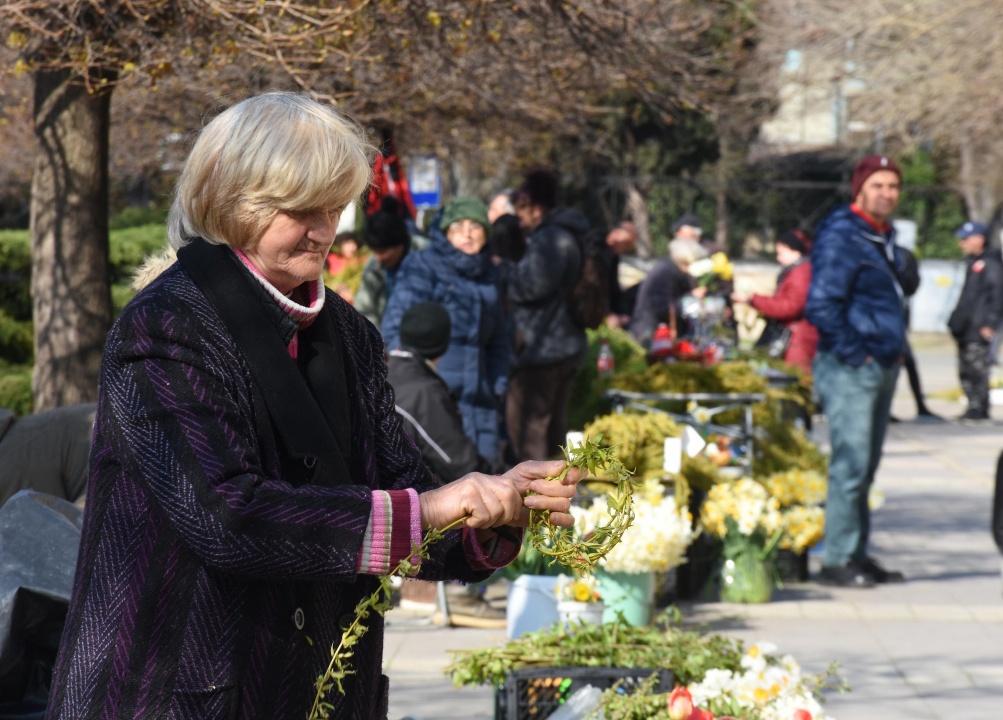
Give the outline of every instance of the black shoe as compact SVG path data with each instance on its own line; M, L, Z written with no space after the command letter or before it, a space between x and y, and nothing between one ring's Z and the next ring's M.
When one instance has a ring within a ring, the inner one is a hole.
M927 410L924 410L918 413L914 421L915 423L924 424L932 424L945 422L945 419Z
M822 566L816 581L821 585L851 588L869 588L874 586L877 582L874 576L859 564L851 562L844 565L834 566Z
M901 423L901 420L897 417L893 415L889 415L889 422L894 424Z
M899 571L885 569L877 560L871 557L867 557L861 567L871 575L877 583L881 584L896 583L901 583L905 582L904 574Z
M980 422L987 421L990 419L987 411L980 411L972 409L969 409L957 418L959 421L966 422Z

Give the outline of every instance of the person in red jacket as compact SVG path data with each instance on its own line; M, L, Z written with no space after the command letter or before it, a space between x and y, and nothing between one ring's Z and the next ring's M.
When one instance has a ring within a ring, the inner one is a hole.
M782 324L790 330L790 340L783 357L785 362L810 374L818 340L818 331L803 316L811 278L811 265L809 261L810 238L799 229L784 233L776 242L776 258L782 267L774 296L754 295L748 297L732 294L733 301L747 303L768 319Z

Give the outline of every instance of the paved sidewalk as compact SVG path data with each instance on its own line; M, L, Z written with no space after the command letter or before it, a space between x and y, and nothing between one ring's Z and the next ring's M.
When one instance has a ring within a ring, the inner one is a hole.
M877 483L885 494L886 504L873 515L873 551L888 566L906 572L908 583L865 590L839 590L808 583L787 586L768 605L746 606L700 602L682 605L684 620L750 641L765 640L794 655L808 672L818 672L836 660L853 691L827 696L826 711L839 720L938 720L963 716L968 720L998 720L1003 717L1003 587L1000 556L989 534L990 507L996 458L1003 447L1003 423L968 427L953 423L926 425L911 422L915 409L903 373L893 411L904 421L891 426ZM493 717L493 691L489 688L454 689L441 669L449 662L447 650L479 647L504 640L504 631L419 627L400 610L389 613L384 665L391 678L391 720L410 716L424 720L485 720ZM926 393L957 387L953 346L934 336L915 343ZM948 418L964 409L956 403L933 400L930 408Z

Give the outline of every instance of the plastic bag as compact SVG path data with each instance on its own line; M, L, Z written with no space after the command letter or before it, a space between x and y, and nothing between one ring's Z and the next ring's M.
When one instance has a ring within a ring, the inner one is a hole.
M590 717L595 717L602 720L602 712L595 716L591 715L599 708L602 694L602 690L591 685L586 685L572 694L563 705L549 716L546 720L583 720Z
M61 636L73 583L80 540L83 512L73 504L50 495L27 490L14 495L0 510L0 719L42 717L48 696L53 665Z

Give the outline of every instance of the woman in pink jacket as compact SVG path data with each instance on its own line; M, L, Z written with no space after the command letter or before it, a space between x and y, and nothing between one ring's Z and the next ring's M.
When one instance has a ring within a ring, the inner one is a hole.
M748 297L733 295L734 302L746 302L768 319L783 324L790 332L790 340L783 356L785 362L810 374L818 340L818 331L803 317L811 280L810 247L810 238L799 229L784 233L776 242L776 257L782 268L778 277L776 290L773 296L755 295Z

